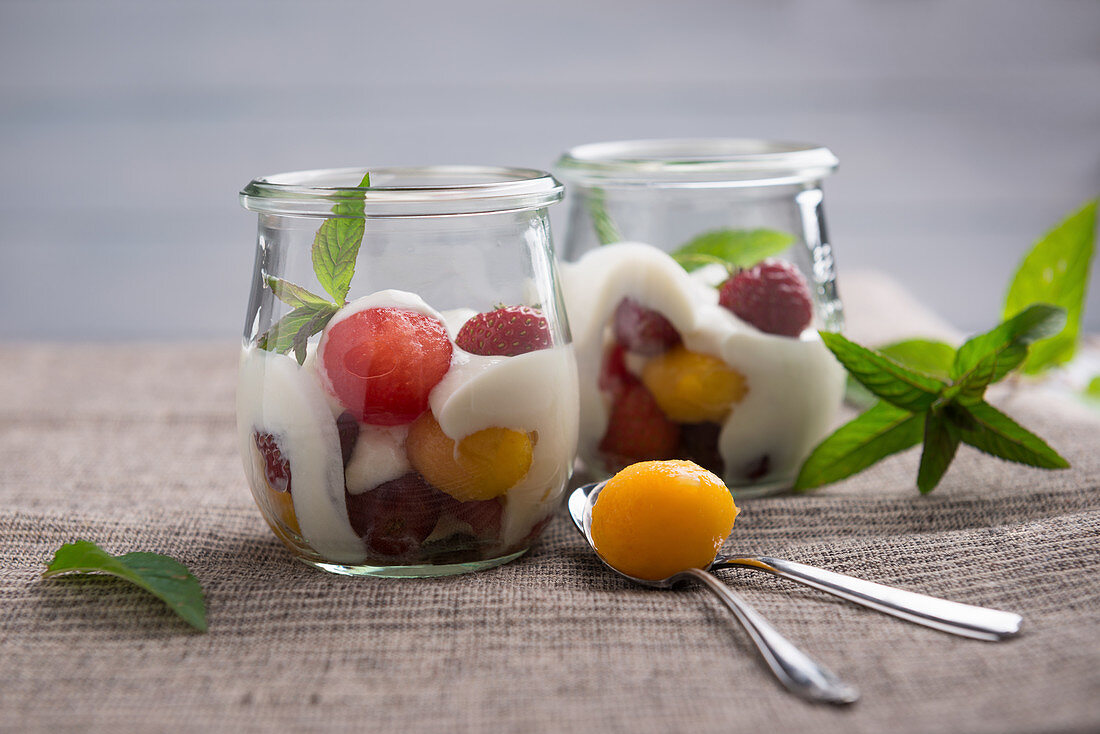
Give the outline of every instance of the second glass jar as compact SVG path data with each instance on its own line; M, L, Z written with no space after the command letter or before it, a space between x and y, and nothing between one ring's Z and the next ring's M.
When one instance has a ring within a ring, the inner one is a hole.
M569 215L562 276L580 370L581 414L579 453L589 474L602 477L635 460L689 458L722 476L736 496L771 494L790 487L805 456L830 430L843 396L844 373L818 337L816 329L839 330L843 321L832 251L825 230L821 182L838 165L834 154L819 146L736 139L630 140L585 145L569 150L557 163L557 174L569 187Z

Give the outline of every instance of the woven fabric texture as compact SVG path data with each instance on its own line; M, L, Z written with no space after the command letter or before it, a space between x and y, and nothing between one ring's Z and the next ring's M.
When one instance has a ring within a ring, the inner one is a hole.
M473 575L431 580L348 579L325 574L292 560L261 520L247 491L236 447L233 409L236 357L234 345L23 345L4 346L0 375L0 732L56 731L643 732L1060 732L1100 730L1100 427L1095 413L1043 393L1002 395L1000 407L1049 440L1074 466L1069 471L1045 472L1004 463L963 448L939 489L927 497L915 492L916 453L907 453L815 494L744 501L730 549L778 556L959 601L1014 611L1026 617L1023 635L1005 643L970 641L919 627L750 571L724 571L724 577L788 637L863 691L862 701L843 709L805 703L780 689L730 615L699 587L660 591L634 587L602 568L562 512L529 555L505 567ZM150 550L170 554L190 566L205 588L211 630L194 633L153 598L114 578L39 579L55 548L80 537L113 551ZM916 323L881 284L853 279L847 295L854 330L877 337Z

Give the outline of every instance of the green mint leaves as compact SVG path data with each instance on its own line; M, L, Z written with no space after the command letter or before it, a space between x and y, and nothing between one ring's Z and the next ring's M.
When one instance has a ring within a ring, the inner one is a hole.
M779 254L789 248L796 240L791 234L767 229L742 230L722 228L702 233L672 252L671 256L686 270L690 272L711 264L719 264L728 269L751 267L768 257ZM618 227L607 212L604 191L600 189L591 189L585 198L589 216L600 244L605 245L623 241L623 236Z
M1067 315L1065 327L1056 337L1048 339L1033 348L1023 370L1032 374L1069 361L1076 351L1088 282L1090 263L1094 251L1097 205L1097 200L1092 200L1068 217L1040 239L1022 261L1009 288L1004 309L1004 318L1014 316L1032 303L1049 303L1064 308Z
M928 361L939 375L929 374L904 365L882 352L862 347L835 333L821 332L823 342L862 387L881 400L820 443L805 461L793 487L797 491L808 490L855 474L885 457L924 442L916 486L924 494L937 487L962 442L1000 458L1042 468L1066 468L1069 464L1042 440L984 401L985 389L1024 362L1032 343L1059 333L1067 323L1064 309L1037 303L992 330L968 340L956 351L949 366L945 364L946 345L935 347ZM918 343L904 343L894 351L922 351Z
M272 276L266 276L264 282L280 300L294 308L258 338L259 349L284 353L293 350L299 364L303 364L306 357L306 347L309 337L322 331L334 314L345 304L365 230L363 200L348 192L348 201L336 203L332 210L334 217L324 221L315 235L311 255L315 274L323 289L332 297L333 302L302 287ZM359 188L370 187L370 175L368 171L359 184Z
M838 481L864 470L882 459L921 443L924 430L924 414L903 410L884 401L877 403L854 420L841 427L813 450L804 464L793 488L796 491L806 490Z
M671 253L672 257L689 272L710 264L720 264L727 268L749 268L768 257L781 253L794 242L794 237L787 233L765 229L746 230L718 229L701 234Z
M312 260L316 276L324 289L332 296L338 307L345 304L365 228L363 217L364 205L362 199L351 199L349 194L349 201L337 203L333 208L334 218L326 220L317 231L312 248ZM370 187L369 171L359 184L359 188Z
M171 610L193 627L201 631L207 631L206 614L202 589L197 580L184 565L167 556L146 552L132 552L117 556L112 556L92 542L81 540L70 544L61 545L42 576L48 578L71 573L103 573L116 576L141 587L166 603Z
M602 245L611 244L624 240L617 226L606 211L604 191L600 189L592 189L586 199L589 214L599 242Z

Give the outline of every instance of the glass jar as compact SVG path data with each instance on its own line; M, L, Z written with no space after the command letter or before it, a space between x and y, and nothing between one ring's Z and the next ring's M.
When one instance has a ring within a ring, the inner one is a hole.
M832 253L825 231L821 180L835 169L838 160L828 149L816 146L736 139L626 141L583 145L568 151L557 163L558 176L569 186L570 204L562 276L580 370L582 408L579 451L587 472L598 477L639 459L689 458L721 475L737 496L767 495L789 487L806 455L830 430L843 397L844 373L817 335L817 329L839 330L843 324Z
M287 173L254 180L240 193L243 207L258 214L258 240L240 362L237 409L241 453L252 494L266 521L297 558L325 570L349 575L434 576L484 569L512 560L527 550L557 507L571 474L577 437L578 401L576 366L558 281L546 207L561 200L562 186L548 174L536 170L468 167L345 169Z

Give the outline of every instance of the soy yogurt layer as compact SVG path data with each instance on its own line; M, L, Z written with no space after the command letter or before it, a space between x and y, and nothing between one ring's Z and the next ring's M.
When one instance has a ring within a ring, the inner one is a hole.
M592 250L575 263L564 264L561 273L564 296L571 323L579 369L581 403L579 453L589 468L598 472L614 470L600 447L608 433L613 400L601 385L609 350L613 345L612 321L621 302L627 298L663 316L676 329L687 352L715 357L743 378L738 388L743 394L714 428L717 434L716 449L724 466L725 480L731 486L791 481L805 457L829 431L843 396L845 373L811 327L794 337L764 333L720 304L715 282L705 270L690 274L667 254L655 247L640 243L616 243ZM637 377L645 373L647 363L658 357L626 353L624 368ZM695 458L690 456L641 456L636 459ZM615 427L618 434L632 427Z
M341 564L403 565L438 562L419 548L394 550L392 558L383 553L390 548L363 535L362 515L348 509L366 506L389 523L397 522L420 528L415 538L425 547L446 547L449 540L471 531L478 518L490 517L493 536L480 538L476 555L490 559L527 547L541 522L552 513L570 477L577 441L578 411L578 376L571 346L553 346L513 356L483 356L465 351L453 342L465 322L477 313L468 309L439 313L413 293L387 289L349 303L327 325L318 348L311 345L306 362L300 367L294 357L246 346L241 353L237 407L239 437L249 482L258 501L273 492L269 478L271 457L261 453L256 436L272 436L290 477L289 497L303 546L325 561ZM452 348L446 372L427 396L427 411L413 420L381 425L352 417L325 367L323 355L327 339L338 324L370 309L393 309L420 314L443 323ZM488 498L449 497L447 487L434 488L418 473L410 458L410 433L416 421L433 421L453 444L456 461L464 439L480 432L491 438L520 435L531 453L526 470L504 493ZM373 493L383 492L388 499L372 505ZM274 525L285 518L267 518Z

